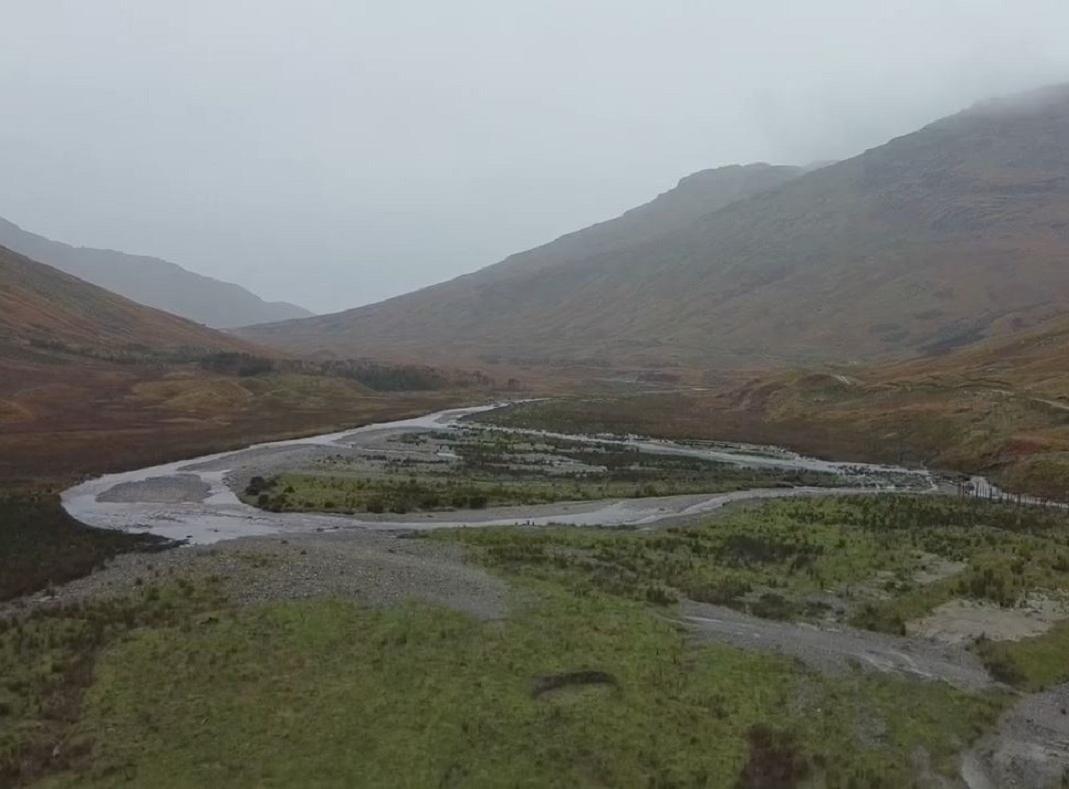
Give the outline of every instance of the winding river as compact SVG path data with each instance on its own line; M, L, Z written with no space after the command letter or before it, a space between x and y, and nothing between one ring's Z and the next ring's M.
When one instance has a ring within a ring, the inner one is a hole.
M198 545L246 536L355 528L383 530L419 530L445 527L526 524L640 526L707 513L734 501L832 494L867 494L907 490L933 492L940 490L935 477L926 470L884 465L836 462L807 457L779 448L726 443L694 444L638 438L611 438L563 434L479 425L479 429L511 431L598 444L626 445L641 452L687 456L757 468L773 468L834 473L843 479L842 487L785 487L738 490L725 493L600 500L403 515L341 515L268 512L243 503L226 483L243 475L283 470L299 460L340 450L355 450L380 445L385 437L406 432L447 432L476 427L462 421L465 417L502 406L498 404L440 411L412 419L372 424L350 430L298 439L253 445L243 450L221 453L91 479L65 491L61 499L68 514L91 526L149 533Z

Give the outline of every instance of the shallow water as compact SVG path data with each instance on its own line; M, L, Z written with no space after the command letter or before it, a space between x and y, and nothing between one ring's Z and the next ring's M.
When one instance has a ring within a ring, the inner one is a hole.
M707 447L640 438L604 438L466 424L463 417L497 408L499 404L434 412L418 418L376 424L312 437L253 445L247 448L92 479L62 493L63 506L71 516L91 526L146 532L198 544L255 535L354 528L385 530L421 530L447 527L528 524L639 526L706 513L740 500L836 494L859 494L908 489L935 491L935 480L927 470L873 464L843 463L809 458L780 448L722 444ZM623 445L648 453L680 455L757 468L768 467L832 473L843 478L843 487L762 488L721 493L560 503L402 516L361 516L267 512L243 503L224 482L229 470L256 465L257 460L301 453L315 447L359 447L362 440L383 431L431 430L452 431L463 429L503 430L598 444ZM174 492L166 491L168 480L173 481Z

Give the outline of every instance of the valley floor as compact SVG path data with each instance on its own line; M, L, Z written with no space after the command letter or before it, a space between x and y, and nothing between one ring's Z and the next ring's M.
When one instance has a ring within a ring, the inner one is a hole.
M927 478L911 492L896 469L840 468L838 478L793 479L798 461L774 450L697 444L650 459L627 446L421 423L402 430L364 430L358 440L327 447L313 441L191 464L193 468L108 480L85 490L108 517L194 514L211 503L251 517L302 519L306 527L152 553L98 554L105 569L13 599L0 610L0 784L57 786L350 785L475 786L527 785L880 786L1010 785L1060 786L1069 758L1062 745L1069 642L1069 521L1063 512L928 495ZM812 485L811 497L747 503L628 528L520 524L451 529L496 506L554 507L577 492L596 498L626 483L629 502L656 502L681 486L707 491L674 497L726 495L740 484L739 469L712 458L743 451L773 464L757 474L763 485ZM26 535L47 519L77 535L52 497L6 498L5 530ZM898 493L842 496L838 489L853 476L856 491L895 480ZM438 529L413 529L430 515Z
M196 786L215 779L234 785L375 785L391 776L409 785L545 785L667 783L758 786L802 783L900 786L956 780L965 753L984 770L1021 740L1023 715L1048 725L1053 716L1013 707L1013 695L984 669L1000 666L985 650L832 624L839 614L815 603L836 597L863 625L872 615L869 604L912 613L920 590L933 606L941 597L970 596L971 578L984 577L990 543L1016 557L1033 548L1026 586L1050 569L1034 547L1062 550L1045 520L1028 518L1021 526L999 508L906 498L797 501L746 508L689 526L650 531L514 527L436 531L423 537L358 530L250 538L153 554L126 554L92 576L7 604L0 639L5 708L4 775L18 784ZM1002 644L1000 675L1028 689L1066 681L1064 632L1055 625L1042 636ZM966 561L940 571L915 541L942 519L960 522L932 540ZM1049 763L1021 759L1019 746L1011 768L1051 771ZM1008 710L1005 738L991 738L1001 711ZM814 549L845 542L839 554ZM714 594L722 603L691 602Z

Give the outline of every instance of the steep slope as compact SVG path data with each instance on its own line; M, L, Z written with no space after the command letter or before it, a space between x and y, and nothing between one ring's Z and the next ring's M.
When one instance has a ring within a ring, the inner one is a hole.
M113 354L131 351L171 351L179 349L249 351L254 347L237 339L179 317L135 303L108 291L0 246L0 348L30 347L67 349Z
M788 180L657 235L548 266L519 259L376 305L333 315L245 330L243 336L291 348L430 357L442 355L528 362L568 362L719 366L854 360L942 352L989 335L1024 328L1069 307L1069 107L1069 85L975 106L855 157Z
M355 363L320 368L276 356L264 359L270 352L223 333L132 301L0 247L0 488L10 482L68 481L90 472L114 471L244 446L255 441L339 430L354 424L413 416L486 396L476 387L488 385L481 378L452 371L399 369ZM241 365L243 359L261 364Z
M683 228L697 219L742 199L778 186L802 174L803 168L755 163L747 165L735 165L701 171L681 179L677 186L647 203L626 212L621 216L563 236L550 243L513 255L487 270L499 274L510 272L534 273L559 265L623 249Z
M217 328L222 328L311 316L311 312L301 307L283 302L266 302L240 286L190 272L173 263L156 258L131 255L116 251L70 246L26 231L0 217L0 244L30 258L47 264L144 305L154 307Z
M620 253L636 245L682 229L699 219L736 201L779 186L804 172L803 168L757 163L743 166L736 165L701 171L681 179L676 187L618 217L563 236L550 243L513 255L482 271L376 305L299 322L291 321L275 326L258 326L238 331L277 338L279 342L311 350L328 349L345 354L362 347L365 339L377 350L382 342L392 347L397 338L419 353L420 333L440 318L467 325L467 334L476 337L480 331L480 320L503 317L495 306L472 314L473 304L488 294L482 289L499 281L508 283L578 264L594 256ZM433 315L416 316L407 314L409 309L432 309ZM453 325L453 330L464 331L462 326ZM451 315L455 306L461 313Z

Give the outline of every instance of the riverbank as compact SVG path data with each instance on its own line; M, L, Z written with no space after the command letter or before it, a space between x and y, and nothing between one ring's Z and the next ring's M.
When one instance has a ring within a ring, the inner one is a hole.
M745 787L770 768L784 787L808 780L872 785L935 784L966 774L1054 774L1062 757L1044 750L1015 767L1031 713L995 720L1013 701L1007 683L1052 694L1068 679L1048 657L1064 653L1059 618L1033 601L1069 599L1069 546L1061 512L938 495L928 471L813 461L770 447L504 432L468 425L469 408L231 452L89 481L66 493L65 502L130 532L204 527L185 549L116 557L100 572L5 606L0 629L0 663L19 683L6 703L15 721L4 752L29 754L6 774L49 776L60 784L108 785L119 769L132 781L181 786L204 780L206 765L223 765L230 781L254 783L317 768L301 761L305 733L315 733L325 782L357 783L352 740L422 743L430 772L408 774L486 786L509 781L516 763L532 775L588 781L593 757L603 781L672 780ZM336 492L369 476L434 479L436 474L519 474L526 486L582 474L586 485L618 484L617 474L655 473L666 484L735 482L753 458L807 466L804 473L833 474L852 484L762 489L779 500L760 500L754 490L516 506L506 517L494 508L454 512L352 513L273 512L247 503L249 482L301 469ZM396 749L360 748L361 775L399 769ZM265 699L285 700L286 719L263 723ZM630 528L591 528L608 512L635 522ZM246 757L237 762L213 746L232 739ZM489 761L477 747L492 735L502 758ZM661 732L651 751L627 733ZM554 760L539 767L548 752L530 748L532 738L551 744ZM67 718L33 717L63 701ZM56 674L25 676L25 666L48 664ZM557 508L540 523L531 522L539 507ZM1015 621L998 631L984 616ZM711 508L751 500L710 518ZM339 689L362 687L360 704ZM449 734L475 728L470 744ZM160 763L176 765L170 778L156 770Z
M669 442L623 441L579 435L554 435L541 437L593 447L599 452L585 464L573 462L558 475L587 475L599 469L609 449L627 448L632 464L647 456L680 456L727 468L773 469L824 475L824 486L787 484L774 488L745 488L722 493L667 496L646 495L597 501L562 502L400 515L369 513L346 515L300 512L273 512L244 503L237 494L252 477L266 477L304 467L322 475L339 476L341 463L358 464L350 474L354 479L381 470L411 476L417 464L439 468L460 465L461 459L448 443L469 432L488 433L492 442L500 428L471 424L466 419L500 407L489 405L437 412L420 417L288 441L276 442L89 480L63 493L63 506L72 517L95 527L142 531L159 536L201 544L243 536L319 532L347 528L387 530L523 524L537 525L556 524L616 526L641 526L696 517L736 501L837 493L852 494L882 490L932 490L936 483L925 470L880 465L831 463L776 450L755 455L753 446L702 448ZM536 464L560 464L564 451L552 446L531 448L526 454L540 454ZM516 457L507 457L496 462L518 474ZM434 436L434 448L419 446L421 436ZM753 471L754 480L772 479Z

